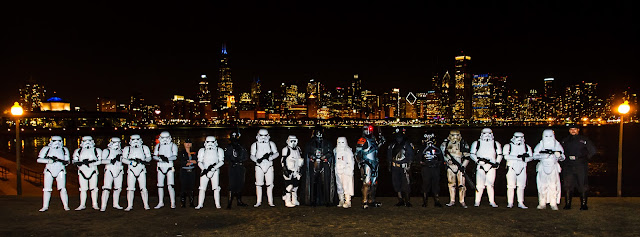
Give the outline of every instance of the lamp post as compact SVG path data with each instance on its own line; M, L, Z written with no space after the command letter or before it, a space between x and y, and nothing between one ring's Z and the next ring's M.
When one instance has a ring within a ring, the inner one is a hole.
M21 149L21 141L19 136L20 128L19 129L20 118L23 114L23 109L19 104L18 102L15 102L13 106L11 108L11 114L15 117L16 127L16 164L17 168L16 171L16 175L17 195L20 196L22 195L21 174L21 163L20 159Z
M622 181L622 157L623 135L623 128L624 122L623 118L625 114L626 114L630 111L630 107L627 100L623 103L618 106L618 111L620 114L620 128L619 137L618 158L618 166L617 187L617 197L621 197L622 191L622 185L621 187Z

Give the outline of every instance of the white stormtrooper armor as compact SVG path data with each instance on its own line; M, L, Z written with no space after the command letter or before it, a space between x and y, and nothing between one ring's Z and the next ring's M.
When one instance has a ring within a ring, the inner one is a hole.
M335 168L336 170L336 183L338 196L340 200L338 206L345 208L351 208L351 198L354 194L354 182L353 178L354 172L354 154L352 150L348 145L346 137L339 137L337 140L337 144L334 150L334 156L336 160Z
M127 197L128 205L125 211L130 211L133 207L134 193L136 189L136 180L141 190L141 195L145 210L150 210L148 203L148 192L146 186L146 164L151 161L151 154L148 146L144 145L140 136L136 134L130 136L130 141L129 145L123 149L122 162L128 165L127 178Z
M160 134L159 140L159 144L156 145L154 151L153 159L157 160L157 181L159 202L155 209L158 209L164 206L164 192L165 176L171 205L172 210L176 207L175 202L175 197L174 182L175 172L173 162L177 159L178 147L172 140L170 133L165 131Z
M537 175L536 179L539 196L539 202L538 209L542 209L546 208L546 204L549 204L553 210L558 210L557 206L560 202L561 194L560 176L561 168L558 162L565 160L563 147L561 145L555 138L553 130L548 129L543 131L543 136L541 141L534 149L534 159L540 161L536 167Z
M442 143L441 148L444 154L444 159L447 163L447 174L450 197L450 202L446 205L450 207L455 204L456 190L456 183L459 193L459 202L462 207L467 208L464 199L466 195L465 177L463 173L469 162L468 158L469 154L469 145L463 140L460 132L456 130L452 130L447 139ZM462 169L456 164L462 165Z
M283 167L283 177L285 181L285 194L283 198L286 207L294 207L299 205L297 191L300 184L301 174L300 170L304 163L301 150L298 144L298 139L295 135L290 135L286 142L287 146L282 149L282 158L281 163Z
M79 207L75 209L77 211L85 209L85 207L87 196L87 191L91 190L92 204L93 209L98 210L100 209L98 205L98 166L101 161L102 152L101 149L95 147L95 142L91 136L83 136L81 143L81 147L75 150L73 156L73 163L78 165L78 174L80 190L80 203Z
M217 139L213 136L208 136L205 140L204 147L199 150L197 155L198 159L198 165L201 170L199 193L199 199L198 206L194 209L201 209L204 203L206 191L209 182L211 182L212 189L214 192L214 200L217 209L221 208L220 203L219 169L224 163L224 150L218 147Z
M251 145L250 155L250 159L256 163L255 171L256 183L256 191L257 201L254 207L258 207L261 205L262 197L262 186L267 185L267 195L269 206L275 206L273 203L273 183L274 179L273 160L279 156L275 143L271 141L268 131L265 129L260 129L256 137L257 141Z
M53 181L55 178L64 210L70 210L68 206L68 196L66 188L66 171L65 166L69 164L70 160L69 150L63 146L63 139L59 136L52 136L49 145L42 148L39 153L37 161L39 163L46 164L44 171L43 206L39 211L43 212L48 209L51 196Z
M518 207L524 209L528 209L524 204L524 191L526 186L527 174L526 170L527 166L527 162L531 161L533 157L533 152L530 146L525 143L524 134L520 132L515 132L510 143L503 146L503 154L506 160L506 165L508 170L506 175L507 185L507 192L508 208L512 208L514 197L516 187L517 189L517 193Z
M121 139L117 137L111 138L107 148L102 151L102 164L105 164L104 175L104 182L101 203L101 207L100 211L105 211L106 209L110 191L113 190L113 207L120 210L123 209L119 204L119 199L124 175L123 170L122 159Z
M494 138L492 130L488 128L484 128L481 133L480 139L478 141L474 141L471 146L470 153L471 159L477 164L476 175L476 193L474 206L479 206L485 186L487 190L487 194L491 207L498 207L495 202L494 189L494 183L496 175L496 171L502 159L502 147Z

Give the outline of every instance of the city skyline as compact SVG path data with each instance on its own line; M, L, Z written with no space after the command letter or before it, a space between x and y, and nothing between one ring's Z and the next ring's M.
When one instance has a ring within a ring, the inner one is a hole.
M307 6L303 4L290 7L266 4L245 6L209 3L193 6L178 6L170 11L176 16L168 17L161 13L129 11L109 8L55 15L37 7L33 9L19 8L9 17L8 46L0 71L5 85L0 92L0 100L9 103L19 96L15 89L31 77L46 85L48 96L55 90L59 96L83 107L92 107L96 95L123 101L139 91L148 103L159 104L174 94L182 94L196 100L196 91L192 89L203 74L210 77L209 90L218 85L220 45L227 43L236 99L240 100L238 92L249 92L251 81L258 77L262 82L262 91L277 90L280 83L297 83L300 88L310 79L321 81L330 87L341 86L356 73L363 79L363 87L376 92L389 87L397 87L404 91L421 92L414 89L417 80L426 91L434 74L454 73L454 63L451 58L460 55L462 51L473 58L472 74L497 73L509 76L512 87L522 91L533 89L543 92L543 85L536 83L534 88L529 82L552 76L561 87L585 81L599 84L599 91L605 95L631 87L638 88L637 74L633 71L637 49L638 32L633 30L629 6L587 3L582 4L540 3L526 5L445 3L404 5L367 4ZM387 85L387 81L394 81L398 85Z

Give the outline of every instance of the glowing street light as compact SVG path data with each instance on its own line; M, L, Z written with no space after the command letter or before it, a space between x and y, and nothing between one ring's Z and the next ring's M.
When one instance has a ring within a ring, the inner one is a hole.
M21 174L21 167L20 156L21 142L19 134L20 130L19 126L20 122L20 116L22 116L24 112L22 107L20 106L18 102L15 102L13 106L11 108L11 114L15 117L16 129L16 164L16 175L17 195L20 196L22 195Z
M621 188L622 180L622 156L623 134L623 128L624 122L623 117L630 111L630 107L628 103L628 101L624 101L623 103L618 106L618 111L620 114L620 125L618 155L618 166L617 187L617 197L621 197L621 192L622 192Z

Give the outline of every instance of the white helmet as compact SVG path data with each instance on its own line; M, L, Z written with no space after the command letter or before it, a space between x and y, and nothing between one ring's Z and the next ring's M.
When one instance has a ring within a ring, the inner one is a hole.
M524 138L524 134L521 132L515 132L512 137L511 142L516 145L520 145L524 144L525 139Z
M95 145L95 143L92 137L90 136L84 136L83 138L82 136L81 147L85 149L93 148Z
M207 136L205 140L205 141L204 145L207 150L211 150L216 148L218 146L217 139L213 136Z
M336 147L342 149L344 149L348 147L347 141L346 137L339 137L338 136L337 141Z
M140 136L141 135L135 134L130 136L130 145L134 147L138 147L142 146L143 142Z
M297 137L295 135L292 135L288 136L288 137L286 142L288 146L288 147L293 148L297 147L299 141Z
M57 149L62 147L62 145L63 141L61 136L51 136L50 143L49 142L49 147Z
M121 139L117 137L112 137L109 142L108 147L110 149L117 150L121 149Z
M489 128L485 128L481 130L480 140L485 142L489 142L494 140L494 138L492 130Z
M170 133L168 131L164 131L160 133L159 142L163 145L167 145L171 143L172 139Z
M270 140L270 136L267 130L268 129L260 129L257 134L256 139L261 143L266 143Z

